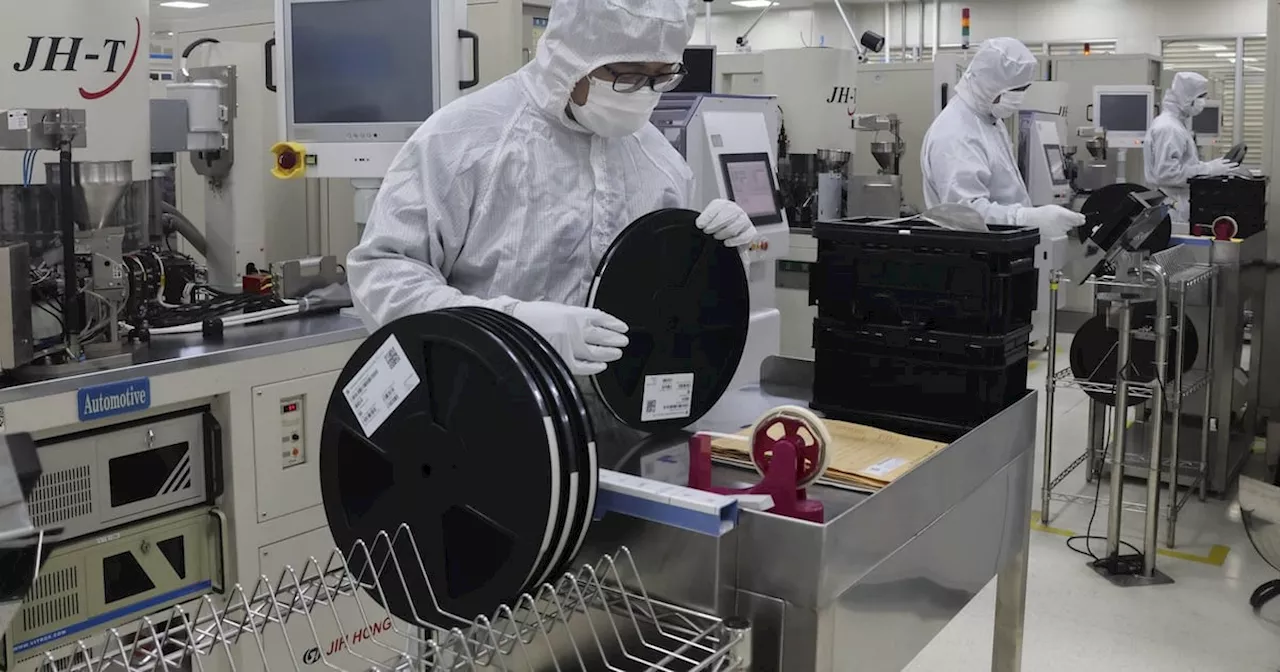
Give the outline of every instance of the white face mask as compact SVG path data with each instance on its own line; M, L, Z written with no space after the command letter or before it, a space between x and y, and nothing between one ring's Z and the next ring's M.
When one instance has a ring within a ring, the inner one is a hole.
M661 94L647 86L633 93L620 93L614 90L612 83L589 77L591 86L586 105L571 104L571 108L574 119L589 131L606 138L624 137L636 133L649 123L652 112L660 102Z
M999 119L1006 119L1014 115L1020 108L1025 99L1026 91L1007 91L1000 97L1000 101L993 104L991 113Z
M1191 116L1196 116L1202 113L1206 107L1206 100L1203 98L1198 98L1192 102Z

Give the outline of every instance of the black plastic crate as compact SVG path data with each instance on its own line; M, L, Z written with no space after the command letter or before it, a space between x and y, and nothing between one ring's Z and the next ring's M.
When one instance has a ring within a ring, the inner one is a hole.
M1026 392L1029 326L1002 336L986 337L940 332L925 334L896 333L891 336L868 334L868 330L852 330L834 327L820 319L815 324L814 342L815 352L813 406L824 411L844 409L855 412L926 417L936 422L975 427L1022 397ZM906 344L894 345L900 337L906 339Z
M849 325L880 325L973 334L1005 334L1030 324L1038 299L1035 249L1041 240L1038 230L994 224L988 233L952 231L917 222L888 225L865 222L819 222L813 229L819 248L810 283L810 302L817 305L819 317Z
M810 403L810 407L827 418L869 426L887 431L923 439L947 443L954 442L978 426L981 422L965 423L951 423L918 416L860 411L837 406L827 406L815 401Z
M1266 229L1266 195L1268 180L1264 177L1215 176L1189 179L1190 193L1190 220L1192 235L1215 236L1213 225L1219 218L1228 217L1235 220L1237 230L1231 237L1244 239Z

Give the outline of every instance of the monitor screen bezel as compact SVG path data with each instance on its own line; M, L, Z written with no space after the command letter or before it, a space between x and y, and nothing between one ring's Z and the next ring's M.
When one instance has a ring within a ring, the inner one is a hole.
M1098 93L1096 116L1098 125L1109 133L1124 134L1144 136L1149 131L1154 119L1153 104L1153 97L1149 92L1125 91L1106 91ZM1144 127L1140 130L1128 129L1115 129L1107 126L1102 116L1102 104L1105 99L1110 97L1142 98L1144 107L1147 111Z
M1059 186L1069 184L1069 180L1066 175L1066 157L1060 145L1044 145L1045 152L1049 176L1052 183ZM1061 177L1053 175L1053 159L1055 155L1058 159L1059 165L1062 169L1062 173Z
M1215 137L1221 135L1222 123L1222 111L1221 104L1216 101L1206 102L1206 108L1198 115L1192 118L1192 130L1195 135L1203 137ZM1209 118L1216 119L1217 132L1213 132L1199 131L1195 130L1196 120L1203 118Z
M277 22L280 27L279 47L281 51L281 69L277 76L283 99L286 137L292 141L323 143L402 143L409 139L425 120L378 123L296 123L292 72L293 68L292 24L293 7L297 5L330 2L355 2L363 0L284 0L278 7ZM437 75L432 83L432 114L440 108L442 72ZM441 20L440 3L432 3L431 12L432 25L439 28ZM440 40L432 39L432 62L440 63Z
M752 223L757 227L784 223L781 195L778 188L774 164L769 154L765 152L755 153L725 153L720 155L721 171L728 200L736 202L733 185L729 170L732 165L739 163L757 163L764 162L768 175L775 208L772 215L746 213L750 216Z

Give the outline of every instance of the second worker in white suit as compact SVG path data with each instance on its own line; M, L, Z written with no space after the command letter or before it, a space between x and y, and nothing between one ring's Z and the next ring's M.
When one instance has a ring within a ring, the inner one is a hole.
M1171 216L1175 224L1188 225L1190 213L1190 193L1188 181L1193 177L1227 175L1239 165L1222 158L1207 162L1200 161L1190 126L1191 118L1204 111L1209 88L1208 80L1198 73L1180 72L1175 75L1171 87L1164 95L1162 111L1151 125L1146 136L1144 158L1144 170L1147 186L1163 190L1173 201Z
M930 127L924 139L921 157L926 208L945 204L965 204L979 212L987 224L1035 227L1050 237L1060 236L1086 222L1083 215L1056 205L1033 207L1024 182L1016 164L1012 144L1004 122L1017 112L1034 78L1036 59L1022 43L1012 38L995 38L982 43L957 87L957 92Z

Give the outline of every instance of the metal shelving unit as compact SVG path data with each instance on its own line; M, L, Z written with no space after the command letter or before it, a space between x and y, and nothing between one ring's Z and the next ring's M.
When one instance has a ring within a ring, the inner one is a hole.
M392 534L382 533L370 548L358 545L349 556L335 549L323 564L314 557L302 559L301 571L288 566L274 582L263 576L251 588L236 584L222 600L207 595L197 602L175 607L164 616L145 618L129 628L114 628L95 640L77 642L68 656L65 649L46 653L42 670L53 672L136 672L235 669L228 661L234 646L262 652L284 644L293 659L287 670L296 671L318 663L331 670L394 672L501 670L603 670L669 672L722 672L750 670L751 627L746 621L721 619L649 598L631 553L626 547L521 597L492 614L452 626L422 622L409 627L396 619L390 641L405 642L403 649L383 643L378 659L361 655L359 669L344 669L323 653L321 627L337 623L339 632L360 631L385 618L374 596L399 588L403 571L425 571L420 558L399 557L394 548L417 548L407 525ZM285 629L296 619L306 622L308 636L297 639L298 628ZM344 622L339 613L351 614L354 605L360 620ZM269 672L268 655L259 658ZM413 597L434 600L434 595Z
M1044 479L1042 484L1041 521L1047 524L1050 518L1050 502L1111 504L1110 499L1120 499L1118 509L1147 514L1150 536L1154 543L1155 509L1162 509L1167 522L1167 546L1175 547L1178 515L1196 489L1202 502L1205 499L1208 473L1209 423L1202 423L1199 440L1199 459L1184 460L1179 455L1184 399L1203 391L1205 407L1202 417L1209 417L1213 377L1207 360L1189 371L1183 372L1185 329L1177 329L1176 344L1169 343L1168 331L1157 329L1157 360L1173 345L1172 378L1160 385L1161 376L1147 384L1124 381L1124 371L1116 371L1116 380L1124 384L1109 383L1075 377L1070 367L1057 369L1057 292L1059 291L1060 275L1050 282L1048 364L1051 374L1046 381ZM1091 483L1101 477L1104 464L1098 446L1102 442L1090 436L1084 452L1056 475L1053 471L1055 390L1069 388L1086 392L1140 398L1147 407L1158 405L1168 413L1170 430L1168 456L1163 448L1163 413L1155 413L1151 440L1159 446L1159 468L1151 474L1149 458L1141 461L1126 459L1122 435L1127 433L1127 405L1117 402L1114 412L1121 415L1112 439L1112 463L1123 473L1125 469L1149 471L1148 485L1159 491L1160 471L1168 471L1170 503L1163 507L1158 507L1158 492L1148 492L1147 503L1128 502L1122 498L1097 498L1091 495L1069 494L1055 491L1068 476L1087 462L1086 481ZM1168 323L1168 305L1176 302L1178 319L1186 319L1187 295L1206 286L1211 317L1217 292L1218 267L1193 262L1177 247L1152 256L1149 261L1131 260L1134 278L1096 277L1087 282L1095 286L1100 301L1124 304L1117 362L1128 362L1129 304L1156 300L1158 316ZM1178 496L1179 471L1194 470L1196 478L1181 497ZM1205 352L1212 353L1214 337L1212 319L1205 337L1208 339Z

